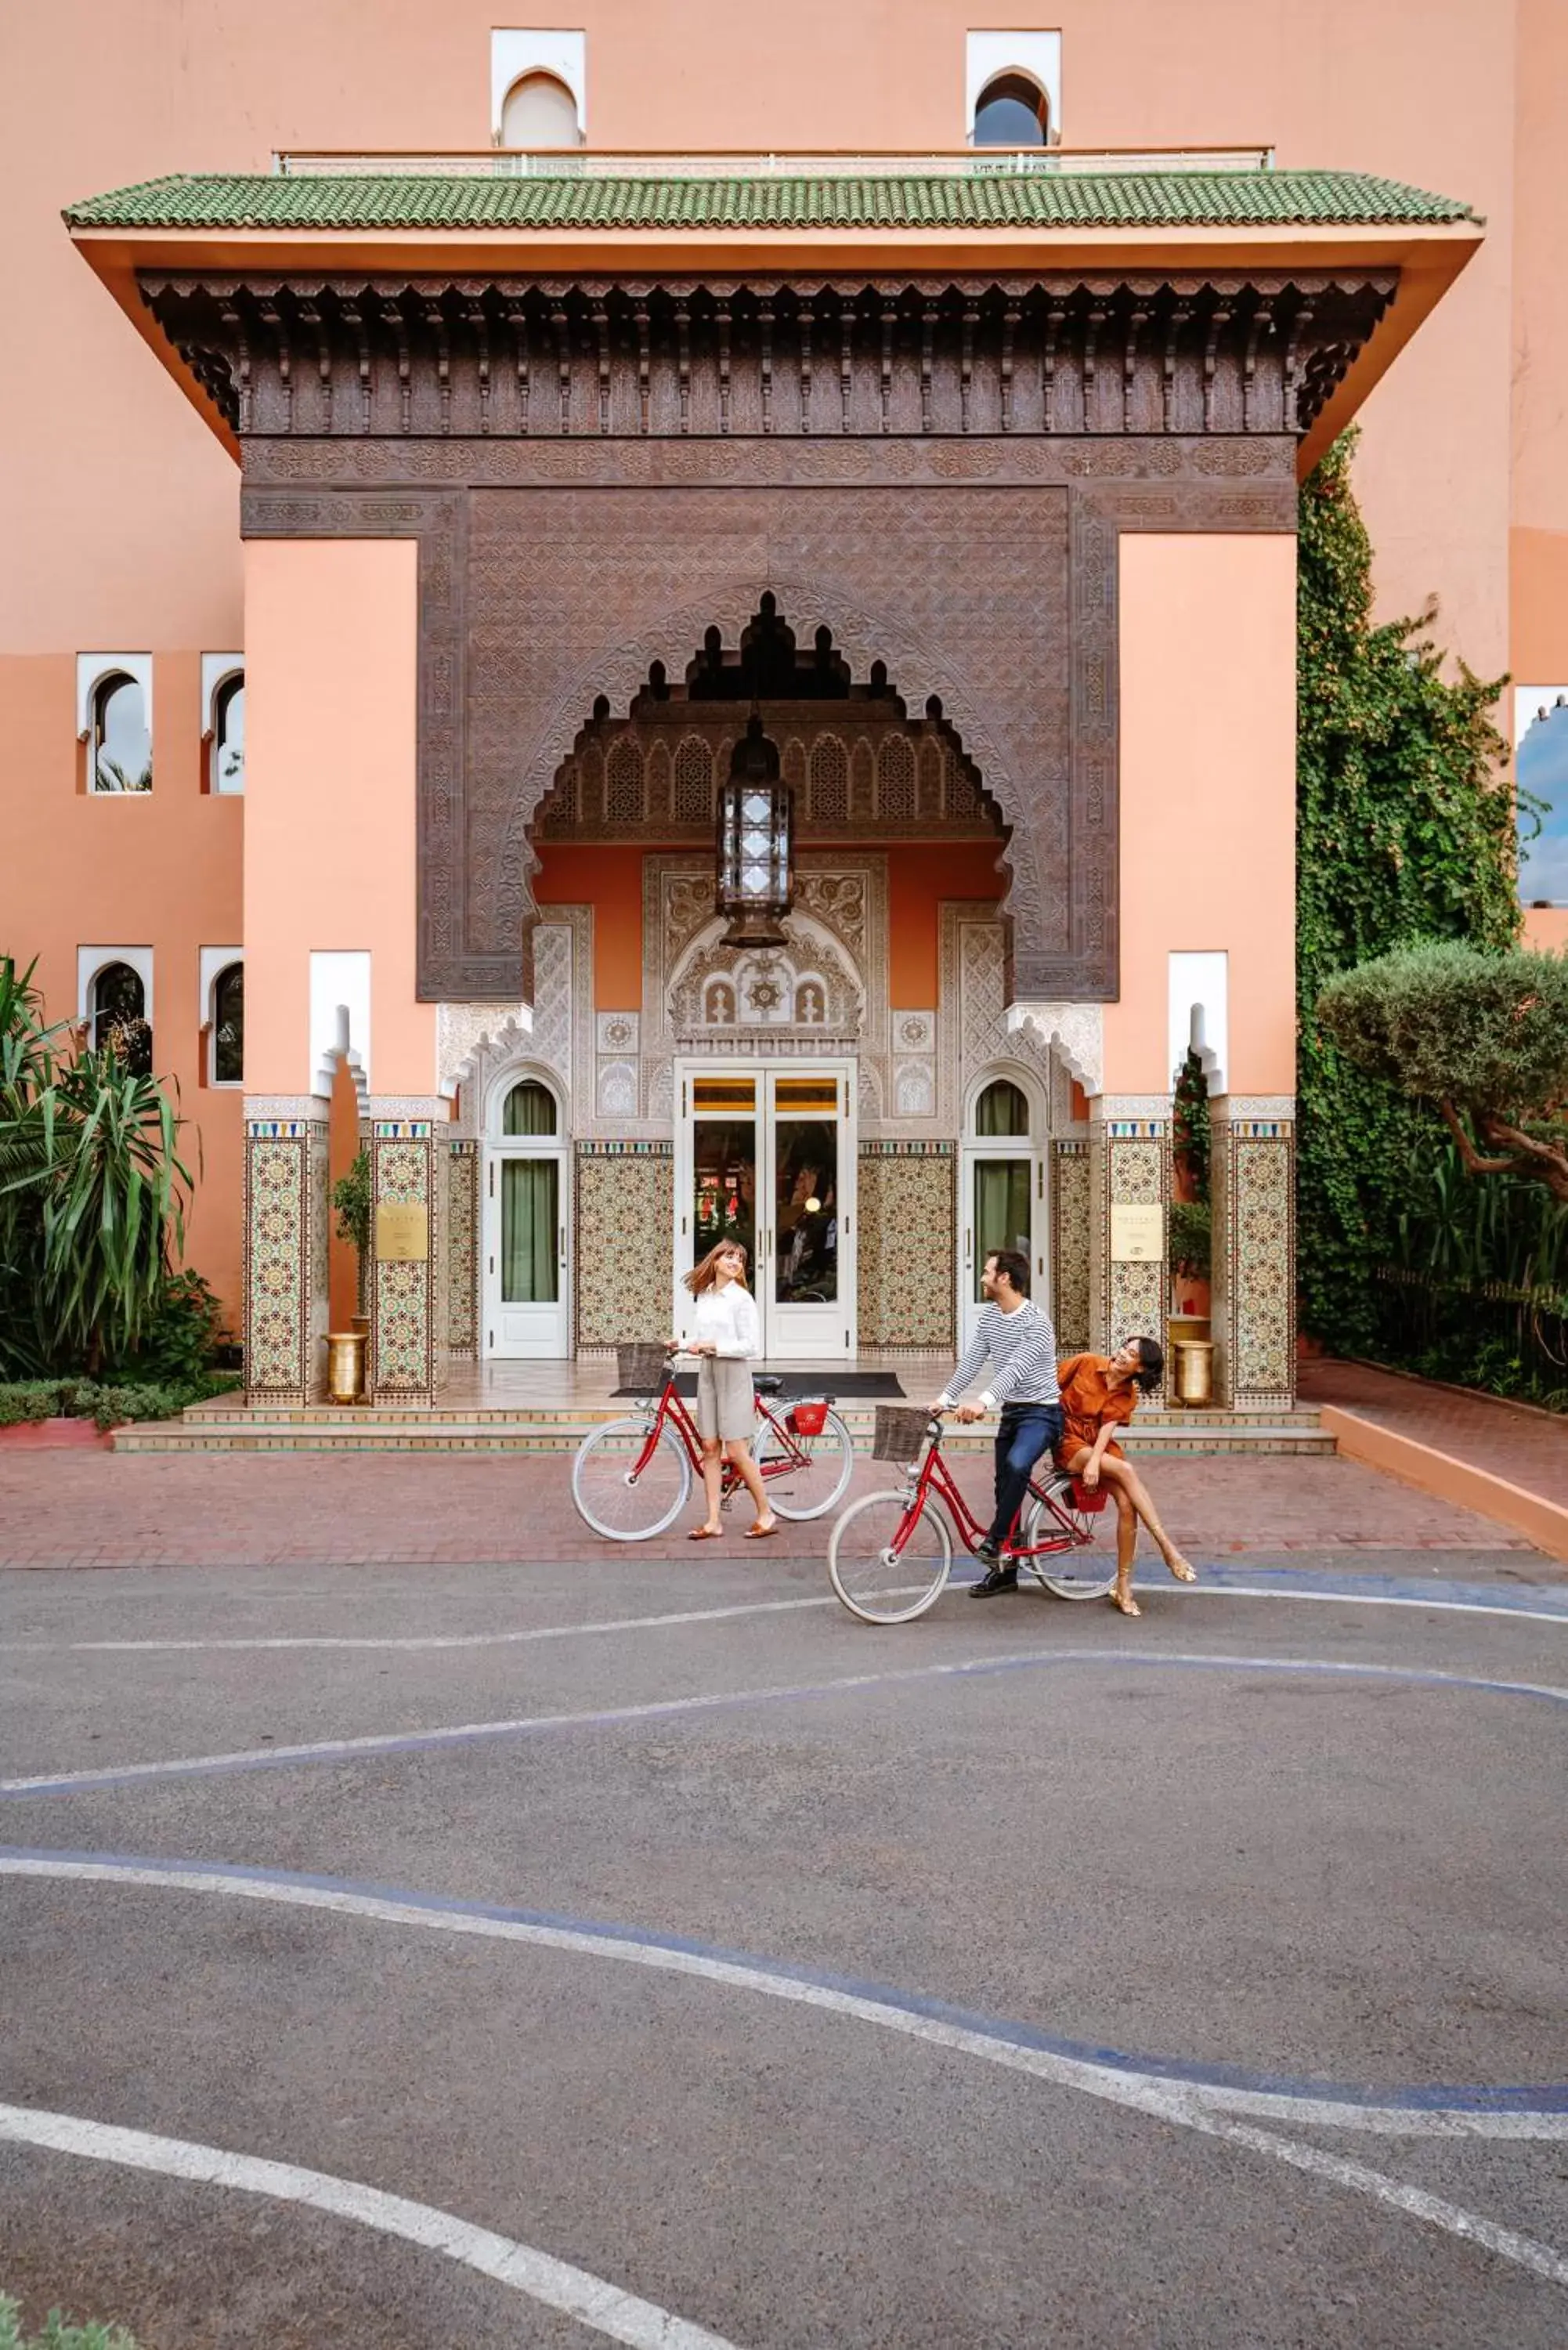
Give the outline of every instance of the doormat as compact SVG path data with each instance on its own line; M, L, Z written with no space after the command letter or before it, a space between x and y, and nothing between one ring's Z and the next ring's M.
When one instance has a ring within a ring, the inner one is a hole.
M803 1397L827 1395L847 1400L895 1400L906 1398L906 1390L896 1373L886 1370L814 1373L790 1367L777 1372L783 1382L778 1399L786 1403ZM683 1370L677 1376L677 1392L686 1400L694 1399L697 1388L697 1373ZM618 1388L611 1391L613 1399L643 1394L642 1388ZM769 1367L763 1363L754 1367L766 1373Z

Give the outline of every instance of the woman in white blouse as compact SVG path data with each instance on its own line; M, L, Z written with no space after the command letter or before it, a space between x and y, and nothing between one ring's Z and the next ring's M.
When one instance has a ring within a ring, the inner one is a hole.
M707 1507L705 1522L690 1534L693 1541L721 1536L722 1455L728 1455L753 1502L757 1514L747 1538L761 1539L775 1534L778 1522L767 1503L762 1480L751 1455L750 1440L754 1422L754 1397L749 1363L760 1350L760 1323L755 1304L745 1285L747 1252L738 1242L725 1241L714 1247L684 1278L695 1300L695 1332L686 1349L699 1358L697 1415Z

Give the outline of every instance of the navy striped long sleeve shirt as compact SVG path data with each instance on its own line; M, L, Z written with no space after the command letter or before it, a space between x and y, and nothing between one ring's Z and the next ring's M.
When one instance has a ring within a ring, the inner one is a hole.
M986 1305L978 1317L975 1332L941 1400L945 1406L956 1401L977 1377L988 1357L992 1367L992 1384L980 1399L981 1406L1026 1403L1054 1404L1060 1400L1055 1334L1049 1315L1027 1298L1008 1314L994 1304Z

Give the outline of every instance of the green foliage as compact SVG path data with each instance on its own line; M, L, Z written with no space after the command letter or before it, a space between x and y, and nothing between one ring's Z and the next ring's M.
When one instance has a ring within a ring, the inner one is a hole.
M1351 434L1327 453L1301 492L1298 604L1298 1258L1304 1327L1353 1352L1376 1342L1375 1272L1388 1256L1410 1176L1444 1145L1437 1116L1349 1062L1315 1015L1326 983L1362 962L1425 940L1449 939L1499 951L1511 946L1516 931L1514 801L1501 771L1507 749L1490 715L1503 681L1483 682L1464 668L1449 680L1429 631L1435 612L1376 627L1372 622L1371 548L1350 484Z
M1199 1054L1189 1048L1180 1068L1177 1071L1173 1109L1172 1146L1176 1168L1192 1201L1208 1202L1210 1190L1211 1133L1208 1080Z
M1568 958L1516 949L1501 954L1446 941L1399 950L1329 981L1318 1000L1319 1023L1356 1068L1440 1109L1470 1174L1513 1174L1538 1181L1568 1202Z
M369 1249L370 1232L369 1155L361 1149L346 1173L332 1188L331 1203L337 1213L336 1232L337 1239L350 1243L362 1254Z
M135 1352L116 1364L113 1376L161 1387L192 1387L204 1382L223 1336L223 1310L213 1290L199 1273L186 1269L167 1277L159 1298L144 1322Z
M0 1429L57 1418L92 1419L100 1430L132 1421L162 1419L177 1416L188 1406L227 1391L239 1383L231 1376L210 1374L176 1385L143 1380L121 1380L105 1384L86 1378L0 1382Z
M1189 1279L1210 1279L1211 1272L1211 1207L1207 1200L1171 1202L1168 1214L1167 1233L1167 1256L1172 1271Z
M131 2334L118 2326L99 2322L78 2324L51 2309L41 2333L25 2339L21 2331L19 2302L0 2293L0 2350L138 2350Z
M1401 1270L1459 1288L1497 1284L1519 1299L1556 1298L1568 1315L1568 1208L1556 1201L1540 1186L1505 1174L1480 1184L1468 1176L1456 1149L1450 1143L1415 1180L1396 1222L1393 1263Z
M183 1242L183 1203L192 1180L178 1153L179 1118L162 1084L130 1067L115 1038L92 1050L74 1029L47 1025L31 972L0 958L0 1374L25 1376L72 1369L95 1372L134 1355L165 1305L173 1260Z

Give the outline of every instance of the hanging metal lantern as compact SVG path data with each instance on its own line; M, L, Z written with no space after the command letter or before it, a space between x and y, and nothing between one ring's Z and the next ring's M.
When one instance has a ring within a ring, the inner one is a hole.
M715 907L729 922L723 944L738 947L772 947L784 944L782 924L793 903L793 794L781 776L778 748L764 733L760 716L753 714L732 754L730 775L719 797Z

